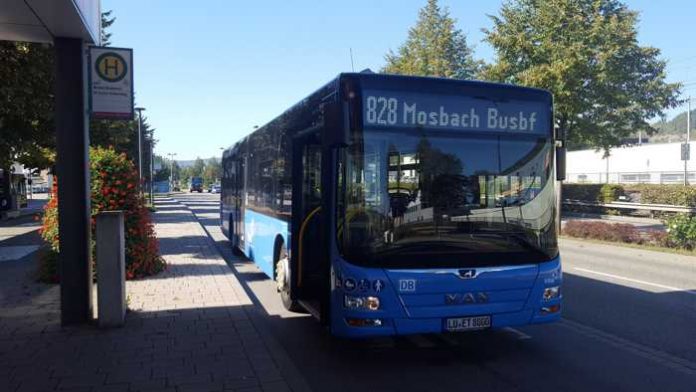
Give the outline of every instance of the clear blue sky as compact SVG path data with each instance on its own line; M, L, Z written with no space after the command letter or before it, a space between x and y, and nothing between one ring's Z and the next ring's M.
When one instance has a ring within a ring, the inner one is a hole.
M117 20L111 29L113 46L134 48L136 103L147 108L146 115L156 130L157 154L177 153L177 160L221 155L220 147L227 147L251 130L253 126L264 124L342 71L351 71L349 48L353 51L356 72L367 67L377 71L384 63L384 54L402 43L426 0L282 1L245 1L209 0L198 2L167 0L102 0L102 10L112 10ZM669 79L673 81L696 82L696 42L687 32L692 26L696 3L688 0L627 0L629 7L640 12L639 38L642 44L658 47L669 62ZM490 62L494 57L493 51L483 40L481 29L492 26L486 14L497 14L502 2L497 0L477 1L442 0L441 4L448 7L475 48L476 56ZM696 83L692 83L683 90L696 96Z

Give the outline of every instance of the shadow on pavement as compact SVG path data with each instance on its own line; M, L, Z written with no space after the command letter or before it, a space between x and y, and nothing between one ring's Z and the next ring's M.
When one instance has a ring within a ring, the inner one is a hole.
M566 320L556 324L523 327L523 331L533 336L528 340L506 330L495 330L475 333L386 338L352 341L333 338L325 328L309 317L296 317L268 310L268 298L261 299L256 292L264 282L273 283L260 272L243 272L236 268L252 263L232 254L229 243L210 231L219 230L217 219L197 217L208 234L208 239L217 249L238 278L245 292L255 306L242 307L251 317L255 328L262 334L273 335L315 390L430 390L435 384L437 390L460 390L465 383L469 389L502 390L518 389L529 390L580 390L610 388L633 390L656 389L687 389L696 379L696 343L692 326L696 324L696 297L685 292L677 291L657 293L566 273L564 283L564 318L629 341L645 345L645 349L666 354L659 361L649 355L637 355L630 349L621 349L621 339L609 344L591 333L568 328ZM687 365L680 369L659 363L672 354ZM200 213L191 199L185 201L195 214ZM183 310L184 314L191 312L195 315L196 310Z

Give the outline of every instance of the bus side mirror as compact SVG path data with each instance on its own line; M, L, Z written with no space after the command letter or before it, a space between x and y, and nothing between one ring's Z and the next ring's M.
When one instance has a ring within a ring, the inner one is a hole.
M566 179L566 147L556 147L556 181L562 181Z
M324 131L325 143L326 145L331 147L338 146L346 146L348 143L349 124L348 119L348 105L341 102L334 103L329 103L324 105L323 110L325 133Z

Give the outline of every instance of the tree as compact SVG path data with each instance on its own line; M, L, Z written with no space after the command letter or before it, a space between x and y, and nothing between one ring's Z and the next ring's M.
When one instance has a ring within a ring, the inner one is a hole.
M398 55L391 51L385 56L386 64L381 72L387 73L411 75L432 76L462 79L475 78L483 63L473 59L473 51L467 44L465 33L455 27L456 20L450 17L448 8L439 8L438 0L428 0L427 5L420 10L417 24L409 30L407 41L398 50Z
M556 127L567 137L570 147L591 147L608 149L621 143L621 139L640 130L649 134L655 131L646 121L664 113L664 109L678 105L679 84L665 83L665 61L659 58L660 52L657 48L638 46L636 25L639 16L617 0L511 0L503 5L499 16L491 16L494 25L492 30L484 30L487 40L497 52L497 62L485 71L485 77L499 81L548 89L554 94Z
M32 168L45 168L51 166L55 159L54 94L54 49L46 44L0 41L0 135L0 168L9 166L14 160ZM137 121L93 120L90 125L90 145L95 146L107 147L111 146L119 152L126 152L130 157L135 158L137 149ZM103 44L108 46L111 35L106 29L114 23L115 18L110 17L112 11L102 12L102 28L101 32ZM151 137L149 127L144 120L144 135Z
M53 121L53 104L54 56L53 49L48 45L33 43L0 41L0 135L0 168L8 168L15 160L29 167L48 167L53 158L55 147L55 137Z
M212 184L220 180L222 171L221 163L215 158L210 158L206 163L205 168L203 171L203 179L205 186Z
M205 167L205 162L199 157L197 157L192 167L191 166L190 176L193 177L202 177Z
M110 41L111 33L109 33L107 29L115 22L116 18L111 16L112 10L101 13L101 46L110 46L111 42Z

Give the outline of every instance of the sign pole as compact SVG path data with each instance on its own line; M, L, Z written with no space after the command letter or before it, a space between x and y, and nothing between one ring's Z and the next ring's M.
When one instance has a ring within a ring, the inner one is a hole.
M143 186L142 182L142 133L141 129L142 119L142 108L135 108L138 112L138 158L139 188L142 195L143 190L142 187Z

